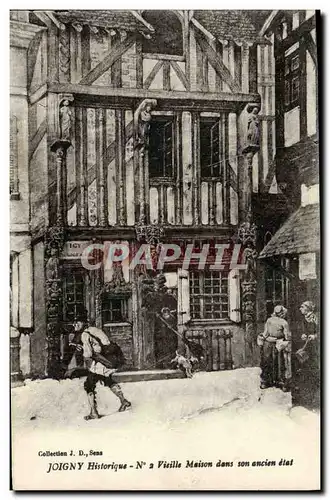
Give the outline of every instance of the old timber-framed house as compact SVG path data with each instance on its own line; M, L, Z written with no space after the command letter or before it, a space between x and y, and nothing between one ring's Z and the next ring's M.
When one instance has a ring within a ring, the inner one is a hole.
M13 141L22 140L25 146L13 160L14 182L21 170L28 179L26 183L29 217L25 227L19 225L21 197L12 192L12 213L19 219L11 240L17 240L19 228L23 228L26 242L12 254L11 271L12 288L18 291L12 304L11 323L16 336L12 340L14 375L58 377L68 336L77 307L87 307L90 322L103 328L124 350L128 369L141 370L161 366L164 353L164 330L149 317L143 303L143 285L140 274L124 264L115 270L86 270L81 264L81 254L90 243L126 242L132 252L139 241L179 243L183 249L192 242L198 252L203 243L226 243L236 240L248 249L249 273L245 274L236 270L212 271L207 267L201 272L197 265L183 272L179 261L164 268L166 285L177 300L177 328L205 345L208 369L215 370L252 365L255 361L257 275L255 253L257 241L253 198L271 193L278 195L275 173L275 61L271 39L261 35L249 11L11 11L12 102L19 97L21 104L11 137ZM251 138L247 129L252 120L256 120L258 132ZM24 129L24 138L16 132ZM19 190L17 181L13 189Z

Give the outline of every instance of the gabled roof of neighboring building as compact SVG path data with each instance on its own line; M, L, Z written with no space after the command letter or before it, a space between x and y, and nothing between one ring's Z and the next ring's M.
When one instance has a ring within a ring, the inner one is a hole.
M288 220L284 223L260 253L259 258L265 258L280 255L293 254L297 254L320 251L320 231L319 204L311 204L300 208L290 216Z
M100 27L125 30L129 32L134 31L138 31L145 34L150 34L154 32L153 27L146 22L136 11L126 10L57 10L59 11L54 11L58 19L63 23L69 23L76 22L74 23L93 25Z
M196 10L194 13L194 18L215 37L220 40L248 41L253 42L259 40L263 40L259 35L259 31L264 19L272 12L270 11L256 11L230 10Z

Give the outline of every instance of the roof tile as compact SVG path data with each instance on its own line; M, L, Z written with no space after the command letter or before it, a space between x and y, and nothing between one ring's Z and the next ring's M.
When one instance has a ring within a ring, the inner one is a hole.
M248 14L241 10L198 10L194 12L194 16L197 21L212 34L217 38L221 40L237 40L254 41L259 38L257 30Z
M314 204L301 207L289 217L289 218L276 233L260 253L259 258L265 258L277 255L298 254L318 251L320 247L320 225L319 204Z
M60 10L55 11L57 16L61 22L66 23L76 22L76 23L92 25L106 28L119 29L130 31L135 31L137 30L144 33L149 33L153 31L148 27L128 10Z

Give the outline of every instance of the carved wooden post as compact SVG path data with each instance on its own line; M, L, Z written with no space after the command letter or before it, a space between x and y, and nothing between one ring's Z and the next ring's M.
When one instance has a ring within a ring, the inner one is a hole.
M66 156L68 147L70 147L71 143L69 140L58 140L53 143L51 147L51 151L55 153L56 157L56 223L62 225L66 225L67 214L66 203L66 180L67 176L66 171Z
M66 194L66 181L67 177L66 166L66 160L67 150L70 145L72 123L70 103L73 99L71 95L60 95L58 101L58 125L56 129L59 139L55 140L51 146L51 152L55 153L56 177L56 191L55 195L56 217L55 223L47 230L45 237L45 272L47 329L46 333L47 347L47 375L53 378L60 378L62 374L61 371L61 356L60 351L62 311L62 284L60 262L60 256L64 245L65 237L65 226L67 223Z
M243 320L245 324L245 358L248 365L253 363L253 347L256 337L256 259L258 254L256 250L257 234L257 227L252 221L252 193L253 189L252 178L253 155L260 149L259 142L260 134L259 129L258 114L260 109L260 105L255 103L249 103L246 109L248 115L247 128L242 149L243 160L240 173L239 171L240 187L239 212L241 224L238 231L237 242L243 245L246 268L242 285L242 294Z
M60 261L60 254L64 245L64 227L59 224L48 229L45 242L46 262L45 267L46 291L47 333L46 331L47 349L47 374L52 378L61 378L60 342L61 328L60 323L62 319L62 295Z
M239 189L240 194L239 199L239 214L241 222L245 222L249 213L251 212L251 205L253 188L252 179L253 156L260 148L260 132L258 116L257 116L260 110L260 104L254 103L247 104L246 110L248 114L247 123L247 127L240 133L243 133L243 141L241 151L242 156L243 154L243 159L239 175L240 184Z
M148 167L148 160L147 153L149 142L149 135L151 116L151 110L157 105L157 101L154 99L145 99L138 107L134 114L134 126L135 148L134 158L137 184L138 184L139 201L138 218L141 223L147 222L149 216L146 212L146 200L148 195L145 191L149 188L146 184L146 178L148 178L146 171Z
M251 222L252 216L249 212L246 222L242 223L238 231L238 236L237 241L242 244L244 251L243 253L245 262L247 267L244 273L242 285L242 297L243 321L245 324L245 360L248 365L251 365L253 361L253 348L256 338L256 281L256 259L258 254L256 250L257 232L257 228L255 224Z

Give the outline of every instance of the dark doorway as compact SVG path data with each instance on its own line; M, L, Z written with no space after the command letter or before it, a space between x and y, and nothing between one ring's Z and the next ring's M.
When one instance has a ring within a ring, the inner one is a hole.
M161 304L160 313L156 315L154 329L154 338L155 360L157 368L171 368L170 361L175 357L175 353L178 347L178 336L175 332L177 329L177 299L172 290L168 290L167 293L163 294L161 298Z

